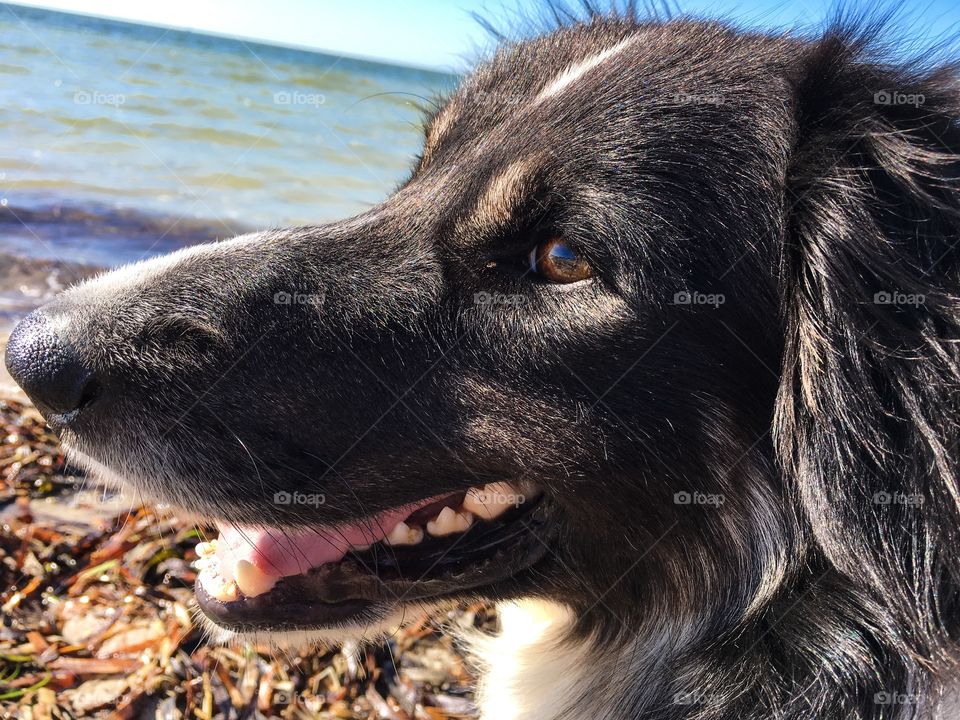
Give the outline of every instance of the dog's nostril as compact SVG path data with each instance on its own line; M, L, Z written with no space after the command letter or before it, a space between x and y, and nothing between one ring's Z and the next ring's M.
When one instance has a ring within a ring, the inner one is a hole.
M6 365L13 378L40 409L59 414L70 413L93 400L98 387L94 373L84 362L77 352L56 328L50 317L41 309L30 314L15 327L9 338L6 353Z

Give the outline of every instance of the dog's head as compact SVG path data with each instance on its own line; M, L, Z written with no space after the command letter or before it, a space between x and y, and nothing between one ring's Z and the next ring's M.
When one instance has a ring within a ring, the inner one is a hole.
M956 165L947 148L960 137L948 74L904 71L872 60L867 38L837 30L816 41L740 33L719 24L595 18L504 49L466 80L428 124L423 154L411 176L390 199L363 215L332 225L262 232L195 248L112 272L74 288L21 324L11 338L6 362L80 465L206 517L222 527L218 547L203 547L200 608L221 627L244 632L315 630L320 637L394 618L410 604L537 595L572 604L583 622L611 615L631 629L669 617L678 636L709 633L754 615L810 568L828 567L904 612L915 592L928 599L957 561L936 557L935 542L952 539L957 507L942 489L953 486L956 426L957 318L950 283L956 279ZM922 496L922 510L900 501Z

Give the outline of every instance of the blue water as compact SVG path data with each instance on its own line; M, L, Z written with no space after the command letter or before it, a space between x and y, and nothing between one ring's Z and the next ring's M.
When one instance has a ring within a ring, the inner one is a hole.
M212 237L227 237L238 230L327 221L352 215L383 199L405 177L420 146L423 110L436 95L450 90L457 78L440 73L197 34L0 4L0 319L50 288L49 268L79 265L113 266ZM37 273L27 271L34 260Z

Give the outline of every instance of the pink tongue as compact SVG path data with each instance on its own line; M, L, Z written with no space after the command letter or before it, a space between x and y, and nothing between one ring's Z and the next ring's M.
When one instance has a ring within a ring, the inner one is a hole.
M314 567L341 560L351 546L368 545L383 539L396 525L422 504L386 511L365 520L336 526L296 530L269 529L231 525L219 526L218 554L222 563L233 569L238 560L246 559L268 575L285 576L301 574Z

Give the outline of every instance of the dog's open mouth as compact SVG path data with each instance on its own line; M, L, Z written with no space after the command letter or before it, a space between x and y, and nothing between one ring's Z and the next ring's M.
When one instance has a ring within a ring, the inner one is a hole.
M539 490L531 485L500 482L458 493L431 498L348 523L314 528L283 529L219 524L220 537L198 546L196 597L201 610L219 626L239 631L321 628L376 620L386 608L396 608L410 602L442 599L507 579L537 561L547 549L542 529L547 518Z

